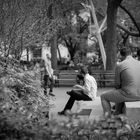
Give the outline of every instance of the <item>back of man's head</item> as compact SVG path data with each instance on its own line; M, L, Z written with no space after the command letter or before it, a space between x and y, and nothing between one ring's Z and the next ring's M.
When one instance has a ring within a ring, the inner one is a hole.
M124 47L120 49L120 55L124 57L125 57L129 55L131 55L131 51L130 47Z
M88 68L85 66L83 66L80 71L80 73L85 75L86 74L88 73Z

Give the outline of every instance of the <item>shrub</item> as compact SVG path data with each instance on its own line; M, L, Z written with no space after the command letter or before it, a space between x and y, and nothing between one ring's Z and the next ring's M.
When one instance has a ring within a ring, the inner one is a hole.
M131 123L126 120L128 119L123 116L115 116L117 117L112 116L112 118L103 118L98 121L94 120L95 121L86 121L80 120L77 116L70 114L67 120L63 120L59 121L55 120L39 119L39 120L23 118L21 119L19 118L10 120L6 117L2 116L0 118L0 138L3 139L14 139L14 140L18 139L43 140L47 140L45 139L54 140L139 140L140 136L140 126L139 122Z
M48 119L48 114L50 106L49 103L49 99L45 96L42 88L41 87L41 81L36 78L37 73L33 71L25 71L21 69L19 65L13 65L3 58L3 59L0 60L0 105L1 128L1 132L6 131L6 134L11 135L12 131L12 130L18 132L20 129L24 131L24 126L29 123L29 124L40 119ZM18 128L19 130L16 129ZM2 136L1 134L0 137Z

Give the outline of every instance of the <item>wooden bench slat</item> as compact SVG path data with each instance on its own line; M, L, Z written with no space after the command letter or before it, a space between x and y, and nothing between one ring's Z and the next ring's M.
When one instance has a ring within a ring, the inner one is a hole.
M93 76L96 80L98 84L98 86L103 87L109 85L108 83L112 83L111 86L114 86L114 81L115 75L114 71L109 71L99 70L95 70L97 71L93 71L92 74ZM56 83L59 85L60 82L60 85L67 83L65 84L68 85L68 81L70 85L74 85L76 82L76 77L78 73L77 71L71 70L62 70L60 71L56 71L57 78Z

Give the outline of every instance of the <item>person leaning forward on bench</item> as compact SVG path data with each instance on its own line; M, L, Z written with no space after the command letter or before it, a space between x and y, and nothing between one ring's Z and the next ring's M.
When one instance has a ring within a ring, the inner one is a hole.
M106 116L110 116L111 114L111 106L110 102L116 103L115 104L115 110L114 115L123 114L127 113L126 112L126 109L125 102L129 102L140 101L140 66L140 62L133 58L131 54L131 51L129 47L125 47L120 50L120 55L122 62L121 62L116 65L115 74L115 83L116 89L109 91L108 91L101 95L101 101L105 117Z
M67 103L64 108L61 112L58 112L59 115L66 115L66 111L69 110L71 110L73 105L76 99L77 100L80 101L78 100L90 101L95 99L97 92L97 84L95 78L93 76L89 75L88 70L88 68L86 67L82 67L80 70L80 75L81 73L84 77L84 84L83 86L79 85L78 84L74 86L72 90L67 92L68 95L70 95L70 97Z

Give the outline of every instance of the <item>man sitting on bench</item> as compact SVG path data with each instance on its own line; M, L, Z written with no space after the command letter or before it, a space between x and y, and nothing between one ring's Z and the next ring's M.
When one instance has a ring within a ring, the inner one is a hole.
M116 115L120 114L124 114L126 113L126 109L125 102L127 102L140 101L140 66L140 62L133 58L131 54L131 51L129 47L120 49L120 55L122 62L118 63L115 70L115 83L116 89L109 91L101 95L101 101L105 117L106 116L110 116L111 114L111 107L110 102L116 103L115 104L115 110L114 114Z
M71 109L75 101L75 100L79 100L77 101L82 100L87 101L94 100L96 96L97 90L97 84L95 78L93 76L89 75L88 70L88 68L86 67L82 67L80 70L80 74L84 76L84 83L83 87L82 85L75 85L73 90L72 88L72 90L67 92L68 95L70 95L70 97L66 105L63 110L63 111L57 113L60 115L66 115L66 111L68 110L72 110Z

